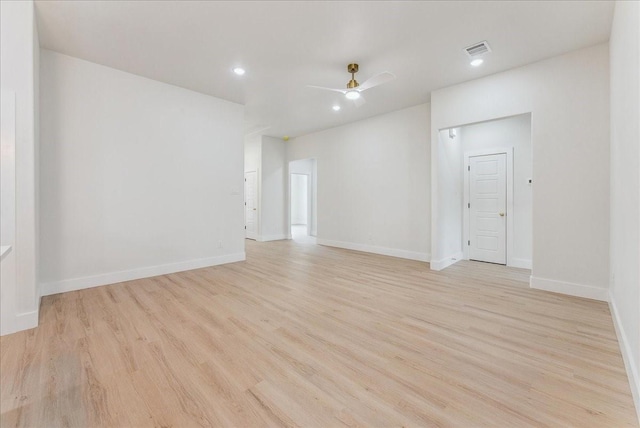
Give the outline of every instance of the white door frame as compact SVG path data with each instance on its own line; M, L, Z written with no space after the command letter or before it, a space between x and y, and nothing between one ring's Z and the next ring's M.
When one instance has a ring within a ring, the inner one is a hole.
M469 260L469 249L468 242L470 239L470 218L468 205L470 201L470 189L469 182L470 176L469 171L470 161L470 157L499 154L506 154L506 181L507 185L506 194L506 218L507 222L506 229L506 266L512 266L514 220L513 215L514 211L513 206L513 190L514 186L513 179L513 147L501 148L467 151L464 154L464 176L463 180L464 188L463 211L463 254L465 260Z
M244 213L245 235L245 239L257 240L258 236L260 236L260 218L259 220L260 207L259 180L258 178L259 176L257 168L256 170L248 170L244 172L245 185L243 186L244 198ZM247 200L246 189L246 175L250 173L255 173L256 175L255 192L256 204L256 212L254 220L255 224L255 229L254 236L250 237L246 229L246 210L247 212L246 204Z

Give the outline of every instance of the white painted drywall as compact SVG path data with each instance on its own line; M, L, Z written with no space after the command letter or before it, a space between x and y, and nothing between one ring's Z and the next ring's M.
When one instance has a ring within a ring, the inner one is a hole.
M429 137L429 103L417 106L292 139L287 145L288 161L315 158L317 163L318 242L325 244L429 261L430 242L429 229L430 220Z
M527 182L532 176L531 118L529 114L480 123L465 126L460 129L460 135L462 140L463 152L487 149L513 148L513 212L511 216L513 223L513 246L510 258L518 259L518 265L530 264L532 256L532 186Z
M44 294L139 277L244 259L242 106L215 98L43 49L41 57L41 270Z
M37 326L39 301L38 282L37 210L38 116L37 96L38 92L38 62L39 50L33 0L18 2L0 2L0 92L15 92L15 239L12 245L12 253L4 259L3 264L10 263L15 270L14 281L8 280L2 282L2 303L3 313L0 333L5 334Z
M40 234L40 101L40 47L37 20L34 10L33 19L33 41L32 45L33 61L34 113L34 173L33 177L34 183L34 213L35 230L34 234L35 246L35 278L37 301L36 303L37 307L35 313L39 313L40 299L41 294L40 287L40 242L39 238Z
M609 267L609 87L608 44L601 44L494 75L435 91L431 95L431 139L437 142L438 130L473 123L532 112L533 182L533 287L536 280L548 280L571 293L606 299ZM432 226L433 258L445 257L444 249L438 244L442 221L441 207L446 196L439 190L438 173L439 145L432 144Z
M439 147L438 154L439 158L438 181L440 185L440 189L446 197L442 201L441 209L443 213L441 227L442 232L439 236L439 246L443 252L443 256L432 260L432 268L440 268L450 265L454 258L458 260L462 258L462 223L463 179L464 175L463 168L463 142L460 128L455 128L456 136L450 139L448 130L443 130L438 133L437 143Z
M255 171L259 171L261 162L261 147L262 135L253 135L244 137L244 158L245 172Z
M289 233L287 223L287 188L288 184L285 142L281 139L262 135L261 142L261 165L260 206L260 234L258 240L267 241L271 240L286 239Z
M640 419L640 228L640 44L640 3L634 2L616 1L610 44L611 102L611 255L611 287L610 291L612 311L628 373L637 411Z
M16 221L15 188L16 180L15 155L15 141L16 109L15 92L3 88L0 94L1 105L0 110L0 245L4 251L0 259L0 334L6 334L17 331L16 320L16 259L15 255Z
M291 223L294 225L308 225L309 187L309 176L302 174L292 173L290 176L291 205L291 209L290 213L291 217Z
M306 174L309 178L310 183L309 184L310 189L309 192L309 217L310 229L309 233L312 237L317 235L317 182L316 178L317 172L317 163L315 159L300 159L302 160L291 161L289 164L289 173Z

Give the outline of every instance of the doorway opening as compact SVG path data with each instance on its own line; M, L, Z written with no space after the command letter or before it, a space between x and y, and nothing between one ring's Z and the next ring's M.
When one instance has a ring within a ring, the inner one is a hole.
M291 234L293 239L298 239L302 236L309 236L309 207L310 203L309 196L309 176L305 174L291 173L291 205L290 209L291 223Z
M289 162L289 228L290 238L298 242L311 243L316 243L317 225L317 168L315 159L303 159Z
M532 265L532 213L533 209L532 186L533 167L531 137L531 114L515 116L440 130L438 142L438 188L446 195L442 199L440 227L438 231L439 241L445 257L431 262L437 271L461 260L471 260L529 269Z

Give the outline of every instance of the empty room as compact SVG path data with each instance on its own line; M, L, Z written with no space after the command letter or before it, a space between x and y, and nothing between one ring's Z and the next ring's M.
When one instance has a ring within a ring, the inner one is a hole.
M0 0L0 50L0 427L464 427L640 427L640 1L66 1Z

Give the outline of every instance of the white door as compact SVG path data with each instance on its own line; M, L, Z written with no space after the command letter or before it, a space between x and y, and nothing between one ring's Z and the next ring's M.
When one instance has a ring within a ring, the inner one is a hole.
M257 231L257 173L253 171L245 173L245 220L246 238L252 239L256 239Z
M505 153L470 157L469 170L469 194L470 198L469 205L469 259L501 264L506 264L506 167L507 157Z

